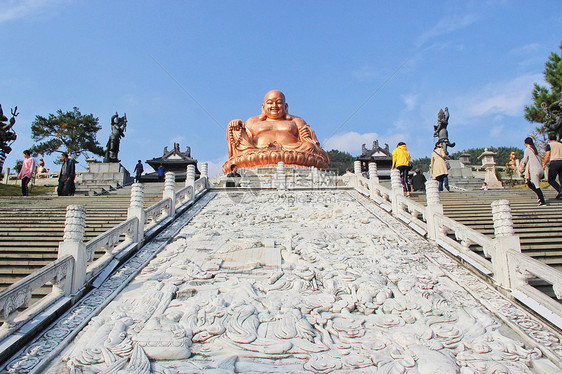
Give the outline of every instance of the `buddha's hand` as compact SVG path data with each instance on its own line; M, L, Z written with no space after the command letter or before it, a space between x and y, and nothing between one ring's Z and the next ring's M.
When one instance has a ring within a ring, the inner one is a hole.
M243 121L239 119L236 119L229 122L228 127L229 130L240 131L242 130L244 126L244 122Z

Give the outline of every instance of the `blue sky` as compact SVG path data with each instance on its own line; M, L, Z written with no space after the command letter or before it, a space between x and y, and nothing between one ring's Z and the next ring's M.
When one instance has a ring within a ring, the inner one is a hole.
M231 119L244 119L259 114L264 94L273 88L284 91L291 113L303 117L312 127L326 150L334 148L358 155L364 142L369 148L375 138L394 147L398 141L405 141L414 159L429 155L433 147L433 128L440 108L450 107L449 137L458 144L452 151L473 147L500 146L520 146L534 126L523 118L523 106L530 103L533 82L543 82L544 64L552 51L558 51L562 38L562 0L524 1L296 1L274 2L248 1L130 1L0 0L0 44L3 54L0 64L0 103L6 112L17 104L20 112L15 128L18 138L5 164L12 168L22 151L32 145L30 125L35 117L78 106L83 114L93 114L100 119L99 143L105 147L110 131L110 117L116 112L128 114L128 125L119 156L126 168L132 170L136 161L161 156L163 148L179 141L182 149L189 145L194 158L211 163L211 175L216 175L227 157L226 126ZM57 169L47 157L47 167Z

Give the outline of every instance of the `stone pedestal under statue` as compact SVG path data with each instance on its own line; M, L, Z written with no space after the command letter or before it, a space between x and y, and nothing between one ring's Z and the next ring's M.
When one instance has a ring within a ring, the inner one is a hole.
M102 189L107 190L132 183L133 179L125 167L119 163L101 163L92 158L86 160L87 162L88 172L83 174L83 178L82 182L78 187L78 191L82 191L90 195L101 192Z

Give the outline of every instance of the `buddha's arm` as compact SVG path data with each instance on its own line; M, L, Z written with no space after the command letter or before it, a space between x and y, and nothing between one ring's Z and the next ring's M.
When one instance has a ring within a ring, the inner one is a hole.
M299 140L302 142L310 142L319 145L319 143L314 132L310 126L301 118L297 117L293 117L298 129Z
M239 152L248 149L255 148L250 139L251 135L249 137L248 130L241 119L237 119L232 121L228 124L227 131L227 138L229 153L229 157L231 157Z

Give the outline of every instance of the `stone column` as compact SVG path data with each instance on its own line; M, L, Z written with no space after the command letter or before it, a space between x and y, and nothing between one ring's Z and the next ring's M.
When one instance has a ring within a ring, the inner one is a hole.
M375 162L370 162L369 165L369 184L370 198L373 199L377 196L376 190L375 190L374 186L379 184L379 179L377 173L377 166Z
M398 196L404 196L404 193L402 185L400 181L400 173L398 169L391 169L391 193L392 207L392 211L394 215L398 214L401 209L398 199Z
M433 179L429 179L425 184L426 188L426 221L427 225L428 239L433 241L437 241L439 234L440 229L436 223L434 215L437 214L443 214L443 207L440 201L440 197L438 187L439 182Z
M361 161L357 161L359 160L355 161L354 162L354 174L357 175L361 175Z
M315 189L319 188L320 183L318 170L316 167L312 167L310 168L312 180L312 188Z
M185 187L190 186L193 188L195 180L195 165L191 164L187 165L186 174Z
M69 290L65 290L65 294L76 294L85 285L86 277L87 262L91 260L89 257L83 240L85 231L85 207L78 205L69 205L66 209L66 215L63 241L59 242L58 259L70 254L74 259L74 265Z
M172 202L171 203L169 212L169 216L174 216L175 212L176 203L175 184L175 173L171 172L166 172L165 177L165 182L163 194L163 199L170 198Z
M281 190L285 190L286 188L286 183L285 166L284 162L279 161L277 165L276 175L277 183L277 188Z
M496 200L491 203L494 225L494 235L495 233L494 245L495 249L492 253L492 262L494 278L499 284L508 289L513 286L511 280L508 261L508 256L507 251L512 250L521 253L520 242L519 237L515 235L513 225L510 204L508 200Z
M209 185L208 178L208 163L205 162L201 164L201 173L200 178L205 178L205 187L206 189Z
M145 212L144 211L144 185L141 183L134 183L131 188L130 205L127 212L127 218L129 219L135 216L138 220L138 226L137 233L136 237L131 238L136 242L139 243L143 242L144 236Z
M8 184L10 169L11 168L5 168L4 173L3 182L4 184Z

